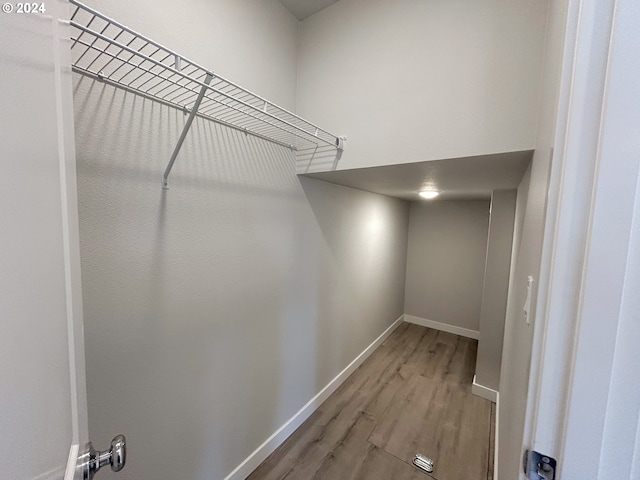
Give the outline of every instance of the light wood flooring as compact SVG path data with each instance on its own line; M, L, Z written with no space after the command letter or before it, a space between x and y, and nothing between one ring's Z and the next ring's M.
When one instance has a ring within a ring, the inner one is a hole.
M470 394L478 341L404 322L290 437L249 476L248 480L433 480L491 480L493 475L494 405L490 402ZM435 471L429 476L411 464L415 453L421 453L435 460Z

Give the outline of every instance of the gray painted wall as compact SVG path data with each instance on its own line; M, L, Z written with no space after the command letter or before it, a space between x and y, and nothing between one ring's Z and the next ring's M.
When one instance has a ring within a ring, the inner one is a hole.
M489 222L489 200L412 202L410 208L405 299L405 314L475 331L479 331L479 326Z
M486 261L480 318L478 351L476 363L476 383L483 386L497 391L499 386L505 319L510 276L517 190L497 190L492 192L490 220L486 257Z
M513 274L509 291L500 382L498 469L500 478L521 478L521 451L524 428L533 335L533 323L529 325L525 322L522 309L525 301L528 275L533 276L535 282L539 276L551 159L554 146L560 75L568 1L550 2L543 80L541 88L541 104L535 150L530 171L523 179L518 190L518 204L515 224L522 224L521 234L516 236ZM534 283L531 317L535 319L535 303L538 283Z
M403 313L408 217L406 202L298 177L290 150L196 119L170 177L170 191L161 190L161 176L184 122L183 113L79 76L74 86L83 287L85 315L90 431L94 445L107 446L114 433L126 433L130 448L127 468L118 475L122 480L148 478L162 480L223 478L292 416ZM294 102L296 21L276 2L218 0L190 9L169 0L122 5L105 1L89 3L178 51L291 108ZM175 28L177 18L190 28Z
M337 168L345 169L534 149L539 89L548 1L500 0L475 1L471 0L342 0L301 22L298 55L298 78L297 109L300 114L314 120L331 131L348 136L347 149ZM332 162L315 162L310 170L331 168Z

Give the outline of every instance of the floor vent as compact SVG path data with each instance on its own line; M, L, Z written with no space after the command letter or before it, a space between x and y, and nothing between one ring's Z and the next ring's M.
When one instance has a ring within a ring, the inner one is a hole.
M428 473L432 473L434 469L434 461L428 457L419 453L415 455L413 460L413 464L420 469Z

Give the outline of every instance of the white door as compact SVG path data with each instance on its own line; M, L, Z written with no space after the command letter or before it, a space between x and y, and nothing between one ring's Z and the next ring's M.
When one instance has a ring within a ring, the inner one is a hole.
M87 441L87 423L76 191L71 78L67 25L58 18L68 18L68 4L61 0L49 0L41 4L4 3L0 15L0 430L0 480L19 480L78 479L83 476L75 472L79 446L81 451Z

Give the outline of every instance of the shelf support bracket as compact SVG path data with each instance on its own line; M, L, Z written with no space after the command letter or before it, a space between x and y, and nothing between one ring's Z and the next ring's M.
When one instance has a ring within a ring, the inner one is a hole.
M188 132L194 119L197 114L200 104L213 77L213 73L207 73L207 74L198 96L192 108L179 139L163 175L163 182L162 180L163 189L168 189L168 177L175 162L177 156L180 150Z
M346 136L340 136L336 138L336 155L332 168L332 170L336 170L337 168L338 163L340 160L344 151L345 145L347 138Z

